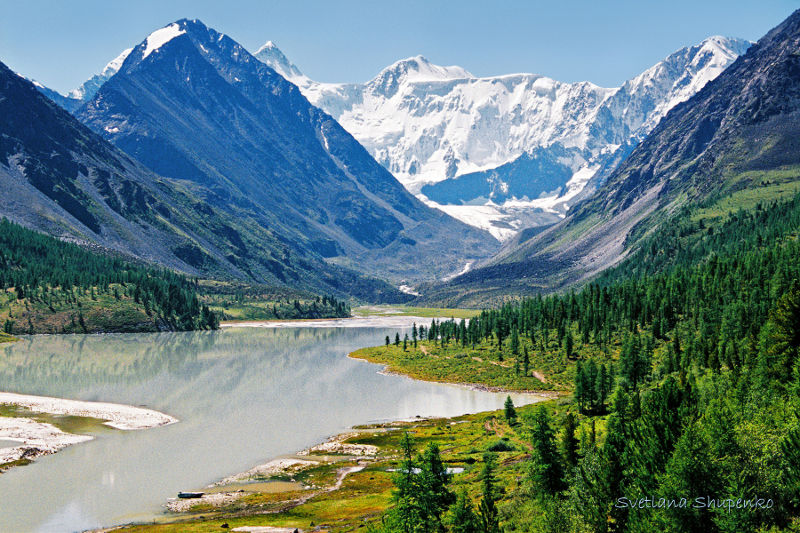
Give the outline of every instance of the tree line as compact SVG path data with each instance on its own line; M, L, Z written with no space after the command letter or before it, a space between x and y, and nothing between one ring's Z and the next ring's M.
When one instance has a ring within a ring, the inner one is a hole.
M660 229L619 266L576 291L528 298L483 311L468 322L435 322L417 332L422 338L444 344L455 342L467 348L481 342L493 343L508 357L522 358L520 339L540 350L552 349L553 339L574 372L572 403L563 407L542 407L523 421L530 432L531 456L521 487L499 504L500 524L508 531L750 531L789 527L800 515L800 263L800 196L786 202L759 206L748 212L738 212L712 224L686 210ZM455 531L487 531L480 527Z
M169 327L176 330L215 329L220 325L217 315L199 302L195 281L173 271L136 265L115 255L93 252L74 244L62 241L24 228L3 218L0 222L0 288L7 292L12 289L15 299L41 302L51 307L55 304L73 305L79 309L82 301L96 300L99 295L112 295L115 299L130 298L142 306L147 313L156 316ZM9 332L14 331L13 322L10 318L3 327Z

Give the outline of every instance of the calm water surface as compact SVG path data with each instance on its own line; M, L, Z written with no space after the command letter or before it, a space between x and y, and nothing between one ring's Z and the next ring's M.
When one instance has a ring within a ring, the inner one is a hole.
M179 418L178 424L141 431L100 430L93 441L76 445L0 476L0 532L74 531L135 521L148 520L164 512L163 503L181 490L198 489L223 477L246 470L273 457L298 451L357 424L427 415L448 416L501 408L506 395L474 391L455 386L426 383L379 373L381 367L345 357L353 349L381 343L387 333L393 336L396 328L293 328L235 328L214 332L112 335L36 336L0 348L0 390L14 392L147 406ZM534 396L512 395L516 404L532 403Z

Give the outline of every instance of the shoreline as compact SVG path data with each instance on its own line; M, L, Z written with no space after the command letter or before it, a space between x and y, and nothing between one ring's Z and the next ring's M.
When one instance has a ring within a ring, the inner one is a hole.
M93 402L4 392L0 392L0 404L21 407L27 409L33 414L42 413L46 414L93 418L104 421L103 424L117 430L128 431L147 429L172 424L179 421L175 418L155 410L128 405L103 402ZM93 436L68 433L49 423L37 421L27 416L0 416L0 440L20 442L19 446L13 446L0 448L0 467L18 461L29 461L41 456L55 453L70 445L93 440Z
M556 399L567 394L567 391L553 390L531 390L513 389L497 386L491 386L480 383L464 382L459 382L443 380L436 380L423 378L399 371L391 370L388 364L371 361L367 358L355 356L355 352L350 352L347 357L357 361L361 361L375 365L379 365L383 367L379 374L388 375L400 376L419 381L440 384L457 386L480 392L485 392L529 395L540 396L547 400Z
M220 329L241 328L282 328L301 327L324 328L400 328L411 327L413 323L424 324L429 320L423 317L402 315L378 315L374 316L325 319L301 319L279 320L249 321L225 321L220 323Z

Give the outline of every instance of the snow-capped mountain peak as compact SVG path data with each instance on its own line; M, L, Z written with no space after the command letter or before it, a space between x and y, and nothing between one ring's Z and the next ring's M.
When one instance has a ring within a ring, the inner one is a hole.
M118 72L125 60L134 48L128 48L107 64L99 74L96 74L77 88L72 90L68 95L69 98L84 101L92 98L100 87L109 79Z
M422 55L416 55L396 62L382 70L376 77L369 81L367 85L377 90L381 90L387 93L393 93L399 85L404 83L437 82L450 80L471 79L473 75L461 67L457 66L440 66L432 63Z
M671 108L695 94L748 48L748 41L713 36L694 46L682 48L617 88L603 88L588 82L564 83L533 73L477 78L461 67L436 66L421 55L394 62L365 84L318 83L305 77L290 78L311 102L331 114L412 192L463 221L488 229L498 238L506 238L527 225L553 221L620 162L649 133Z
M294 64L290 62L281 50L277 47L273 41L269 40L253 54L255 57L285 78L290 81L297 84L308 79Z

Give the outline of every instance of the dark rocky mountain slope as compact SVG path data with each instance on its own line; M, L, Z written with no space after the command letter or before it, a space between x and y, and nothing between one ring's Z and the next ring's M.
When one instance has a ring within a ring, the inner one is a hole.
M200 187L207 191L204 200L216 210L237 210L279 239L336 263L397 281L433 279L461 270L465 262L488 257L499 245L489 234L459 222L417 200L331 117L310 104L297 87L255 58L236 42L195 20L181 20L153 33L130 53L119 70L77 114L84 123L157 173L181 182L189 189Z
M228 210L219 205L210 205L203 198L215 198L214 192L197 186L188 187L155 174L84 126L68 113L43 96L35 86L0 63L0 183L3 192L0 196L0 215L28 227L102 251L113 251L195 275L212 276L287 285L342 295L353 295L372 300L394 300L403 297L386 283L325 262L319 255L294 245L252 220L244 210Z

